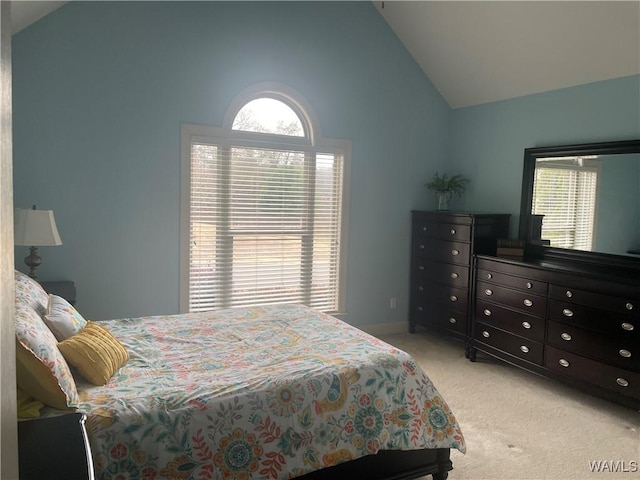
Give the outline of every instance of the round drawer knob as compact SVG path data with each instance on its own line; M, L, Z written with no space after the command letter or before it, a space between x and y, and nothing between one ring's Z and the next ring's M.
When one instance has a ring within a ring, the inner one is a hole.
M424 287L422 286L418 286L418 291L422 292L423 290L424 292Z
M632 310L634 307L632 303L626 303L626 305L625 306L627 310Z
M625 358L629 358L631 357L631 353L630 351L625 349L620 349L619 352L620 356L624 357Z
M493 277L494 276L490 273L487 273L486 276L487 279L492 279Z
M568 309L563 309L563 315L567 317L573 317L574 314L572 310Z
M482 333L483 337L488 338L490 337L490 333L487 331L483 331Z
M424 244L420 244L419 247L421 249L425 249L425 245Z
M455 235L456 234L456 230L455 229L451 229L450 232L451 235Z
M493 295L493 291L490 289L485 289L484 294L485 292L485 295L489 296Z
M418 270L423 271L425 270L425 267L423 265L419 265Z
M571 298L573 295L572 291L568 290L565 293L566 297Z
M619 386L624 387L625 387L629 386L629 382L625 379L621 377L620 377L616 379L616 382Z
M522 324L523 328L527 329L531 329L531 324L529 322L525 321L523 321Z
M557 362L563 367L569 367L570 363L565 359L561 359Z
M427 227L425 226L423 226L422 229L423 232L426 232L427 231Z
M484 309L483 312L484 315L487 316L491 316L492 314L491 310L487 309Z
M460 253L459 250L455 249L451 251L451 254L454 256L460 255L458 254Z
M533 288L533 284L531 282L527 282L526 284L526 288L529 289Z
M621 324L622 329L628 331L633 331L634 329L634 325L625 322Z
M449 317L449 323L453 324L457 323L457 320L455 318L451 317L450 319Z
M524 301L523 302L525 306L529 307L533 306L533 301L529 299L524 299Z
M573 337L569 334L565 332L561 334L561 338L566 341L570 341L572 338Z
M454 295L452 295L451 297L450 295L450 299L453 303L454 302L458 301L458 297Z
M418 306L417 309L420 313L421 312L423 311L423 307L422 306Z
M521 347L520 345L520 349L523 353L527 353L529 352L529 348L527 346L523 345Z
M459 274L455 272L454 272L450 274L450 277L453 279L455 279L459 278Z

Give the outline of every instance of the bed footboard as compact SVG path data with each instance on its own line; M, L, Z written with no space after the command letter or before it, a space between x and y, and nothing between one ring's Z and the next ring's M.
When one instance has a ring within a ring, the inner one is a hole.
M405 480L414 479L426 475L432 475L434 480L446 480L448 473L453 467L450 457L450 449L431 449L429 450L395 451L381 451L377 454L364 457L338 465L320 470L298 477L301 480L315 480L351 478L365 478L369 480Z

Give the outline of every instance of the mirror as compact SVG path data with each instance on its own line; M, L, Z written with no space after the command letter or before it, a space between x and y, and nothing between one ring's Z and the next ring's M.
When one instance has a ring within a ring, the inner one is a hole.
M527 242L528 250L541 257L579 257L592 260L594 256L600 255L621 261L640 260L640 140L625 141L525 149L519 237Z

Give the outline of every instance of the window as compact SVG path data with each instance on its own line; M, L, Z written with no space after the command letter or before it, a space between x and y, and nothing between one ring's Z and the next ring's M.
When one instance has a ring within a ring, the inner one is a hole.
M243 95L232 105L222 128L183 125L181 300L181 311L198 312L216 308L257 304L300 303L335 314L344 311L344 249L347 163L350 149L349 142L317 138L317 130L308 107L303 108L298 96L281 88L257 89Z
M551 246L591 251L593 249L595 212L599 163L596 157L571 157L538 159L535 172L533 199L533 213L544 215L541 238L550 240Z

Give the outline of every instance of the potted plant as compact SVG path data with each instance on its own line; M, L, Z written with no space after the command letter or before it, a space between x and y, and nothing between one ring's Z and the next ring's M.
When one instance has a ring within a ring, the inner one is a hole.
M455 194L460 197L466 189L466 186L469 181L467 178L460 174L449 176L446 173L440 176L437 170L431 180L424 185L429 189L435 191L436 198L437 210L448 210L451 197Z

